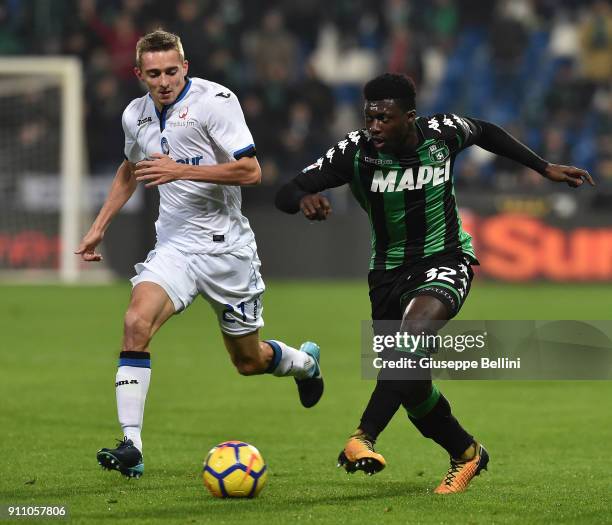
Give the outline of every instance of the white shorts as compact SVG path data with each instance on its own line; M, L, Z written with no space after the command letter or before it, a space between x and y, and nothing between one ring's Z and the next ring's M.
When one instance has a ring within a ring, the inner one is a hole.
M239 336L253 332L264 325L262 314L263 308L261 299L265 286L259 270L261 265L257 252L255 241L233 252L221 254L187 254L167 245L156 246L148 255L145 261L135 265L136 275L131 280L133 287L142 282L153 282L162 287L173 302L177 313L188 307L198 295L202 295L211 305L216 313L222 332L232 336Z

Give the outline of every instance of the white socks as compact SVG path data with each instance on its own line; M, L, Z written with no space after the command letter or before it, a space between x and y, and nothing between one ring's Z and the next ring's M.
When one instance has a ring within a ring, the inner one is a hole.
M308 354L291 347L280 341L274 340L266 340L265 342L269 344L273 348L274 354L272 362L268 371L277 377L286 376L292 376L298 379L303 379L311 377L315 363L312 357Z
M142 451L142 443L141 434L146 396L148 391L151 373L150 364L150 354L146 352L121 352L116 378L116 394L118 418L125 436L133 441L135 447ZM124 355L129 353L129 357Z
M116 376L116 394L118 418L124 434L129 439L133 441L135 447L142 451L142 440L141 435L145 403L150 381L151 372L150 363L150 354L146 352L125 351L120 354L119 365ZM266 341L272 347L274 354L268 372L276 376L292 376L299 380L312 377L315 364L314 359L308 354L291 347L280 341L274 340Z

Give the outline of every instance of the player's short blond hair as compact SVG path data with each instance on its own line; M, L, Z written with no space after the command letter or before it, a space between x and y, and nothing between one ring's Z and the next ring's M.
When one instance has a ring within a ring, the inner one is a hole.
M139 68L141 64L142 55L147 52L158 51L176 50L179 54L181 61L183 61L185 56L182 44L179 36L161 29L158 29L145 35L139 39L136 45L136 63Z

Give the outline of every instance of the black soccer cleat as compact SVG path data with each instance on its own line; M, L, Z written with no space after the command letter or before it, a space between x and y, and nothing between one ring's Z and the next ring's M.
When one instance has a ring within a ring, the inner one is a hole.
M124 437L124 439L118 442L118 446L114 449L103 448L97 452L97 458L98 462L105 470L116 470L128 478L140 478L144 472L144 468L143 457L141 453L134 445L132 441Z
M305 408L310 408L317 404L323 394L324 388L324 383L321 375L320 366L320 348L316 343L310 342L306 342L301 345L300 350L310 355L314 362L313 374L311 377L303 379L295 379L298 390L300 401Z

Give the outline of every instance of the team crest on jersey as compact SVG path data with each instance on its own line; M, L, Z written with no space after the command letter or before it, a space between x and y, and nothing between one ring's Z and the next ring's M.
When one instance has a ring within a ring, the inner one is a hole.
M162 137L161 140L161 149L163 154L168 155L170 151L169 143L166 137Z
M450 155L450 150L443 141L439 141L434 144L430 145L428 149L428 153L429 159L432 164L443 163Z

